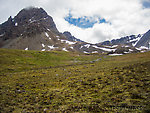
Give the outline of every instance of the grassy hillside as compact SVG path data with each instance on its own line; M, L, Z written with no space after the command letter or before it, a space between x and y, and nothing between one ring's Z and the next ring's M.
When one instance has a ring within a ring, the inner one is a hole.
M145 53L131 54L121 56L111 57L105 56L101 56L99 61L90 63L88 63L99 57L96 55L79 55L75 53L57 52L45 52L31 51L9 50L2 49L0 59L1 65L0 88L0 112L12 112L16 113L23 112L88 112L86 113L93 112L93 113L100 112L121 112L149 112L150 110L149 98L150 92L150 52ZM72 65L75 63L82 63L82 65ZM44 67L52 66L52 68L44 68ZM12 72L8 68L13 69Z
M0 49L0 74L8 73L11 72L15 72L28 70L33 69L47 68L59 66L70 65L83 63L87 63L90 61L94 60L98 58L98 54L97 56L93 55L86 55L74 53L59 51L44 52L38 51L30 51L18 50Z

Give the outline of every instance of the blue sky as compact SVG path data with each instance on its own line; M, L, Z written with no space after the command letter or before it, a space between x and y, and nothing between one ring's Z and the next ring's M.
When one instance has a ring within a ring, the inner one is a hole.
M144 9L145 8L150 8L150 0L147 0L143 2Z
M95 17L89 17L85 16L77 18L73 18L72 14L68 13L70 14L64 18L67 22L78 27L86 29L87 28L91 28L95 25L93 24L100 23L98 24L103 23L107 23L105 19L103 18L93 16Z
M88 28L92 28L97 22L99 24L104 23L109 23L103 18L95 16L91 17L84 16L76 18L73 17L71 13L71 11L69 11L68 17L67 15L64 19L68 22L68 23L73 25L84 29ZM143 8L150 8L150 0L145 0L142 2Z

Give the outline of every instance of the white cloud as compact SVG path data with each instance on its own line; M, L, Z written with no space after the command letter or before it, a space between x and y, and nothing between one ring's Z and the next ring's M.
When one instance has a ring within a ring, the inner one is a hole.
M1 0L0 3L0 23L4 22L10 15L15 16L18 12L20 10L25 7L30 6L34 6L43 7L53 18L59 31L63 32L64 31L70 31L74 36L83 40L86 41L94 43L98 41L102 41L114 38L120 38L118 37L134 34L143 33L149 30L150 20L150 9L148 8L143 8L142 3L146 1L148 2L148 0L31 0L33 1L25 0ZM97 17L106 18L104 19L110 23L95 24L92 28L82 29L78 27L71 25L66 21L64 19L69 13L70 12L73 16L74 18L83 17L83 16L92 17Z

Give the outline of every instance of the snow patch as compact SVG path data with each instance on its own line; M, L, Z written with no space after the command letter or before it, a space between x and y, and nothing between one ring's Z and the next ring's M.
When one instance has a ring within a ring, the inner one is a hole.
M40 50L43 51L45 51L45 49Z
M15 23L15 26L18 26L18 23Z
M117 49L112 49L100 47L93 45L94 48L100 49L108 52L115 51Z
M126 54L131 53L129 52L123 52Z
M117 49L112 49L104 48L100 48L101 50L108 51L108 52L115 51Z
M33 19L35 18L33 16L30 20L29 18L29 22L32 23L36 22L38 20Z
M104 47L111 48L112 48L112 46L108 46L104 45Z
M4 34L0 34L0 37L4 36L5 32Z
M69 48L73 49L75 48L71 47Z
M131 46L126 45L125 47L127 48Z
M49 36L47 32L46 31L45 34L48 38Z
M48 19L48 17L42 19L44 19L44 20Z
M51 49L55 49L59 47L54 47L54 45L50 46L47 46Z
M61 42L64 42L71 45L76 43L77 42L73 42L66 40L61 40Z
M62 50L67 52L69 51L65 48L62 48Z
M109 56L119 56L124 54L109 54Z
M84 47L82 46L79 48L82 49Z
M42 47L45 47L44 43L43 45L42 43Z
M140 51L142 49L140 48L135 48Z
M148 49L148 47L142 46L141 45L140 49Z
M28 48L25 48L25 50L28 50Z
M140 37L136 38L131 40L129 40L129 42L133 42L138 40L139 38Z
M147 51L148 47L142 46L138 48L136 48L136 49L142 52L141 50L142 50L146 49Z
M141 53L147 52L145 51L141 51Z
M54 45L50 46L47 46L51 49L54 49Z
M98 49L99 49L101 48L95 45L91 46Z
M110 48L115 48L119 45L108 46L104 45L105 47Z
M47 28L48 32L49 31L51 30Z
M85 51L84 52L85 54L89 54L89 52Z
M128 50L131 52L134 50L130 49Z
M135 41L135 43L131 44L134 46L138 43L141 38L142 37L137 37L136 39L130 40L131 43Z
M33 23L37 21L35 20L30 20L29 19L30 23Z
M118 45L113 45L112 48L118 47Z
M87 44L83 46L89 48L91 45L90 44Z
M99 53L97 51L93 51L92 53Z

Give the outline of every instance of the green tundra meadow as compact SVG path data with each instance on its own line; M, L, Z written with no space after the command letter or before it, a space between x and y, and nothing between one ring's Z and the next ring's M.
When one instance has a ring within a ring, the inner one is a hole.
M48 113L102 113L125 113L129 112L138 113L146 113L150 112L150 52L140 53L136 53L128 54L120 56L110 56L103 54L84 54L72 52L52 51L43 52L39 51L9 50L11 49L0 49L0 113L10 113L8 112L16 113L27 113L34 112L39 113L43 112Z

